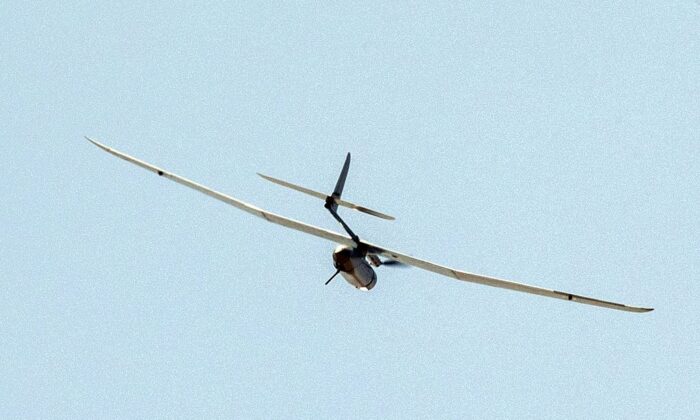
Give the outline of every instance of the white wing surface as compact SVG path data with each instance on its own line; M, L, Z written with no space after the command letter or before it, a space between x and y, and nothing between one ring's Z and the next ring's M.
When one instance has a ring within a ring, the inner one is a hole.
M85 138L93 144L113 155L173 181L203 193L209 196L247 212L273 223L323 238L336 243L351 246L355 245L351 238L332 231L313 226L269 212L247 203L211 189L192 181L174 174L128 155L104 145L88 137Z
M378 246L361 240L363 245L368 247L370 253L381 255L399 262L459 280L549 297L629 312L647 312L654 309L631 306L543 288L496 278L479 275L453 269ZM90 142L109 153L161 176L198 191L270 222L316 236L336 243L356 247L351 238L335 232L303 223L292 219L269 212L164 170L104 145L86 136Z
M597 306L613 309L631 312L648 312L653 310L653 308L645 308L626 305L559 291L547 289L520 283L471 273L457 270L426 261L362 241L369 247L369 251L400 262L409 265L449 277L468 282L533 294Z

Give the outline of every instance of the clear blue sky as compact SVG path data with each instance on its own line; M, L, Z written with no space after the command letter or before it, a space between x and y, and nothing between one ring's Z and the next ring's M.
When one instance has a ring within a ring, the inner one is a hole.
M449 3L267 4L251 2L135 4L131 2L4 2L0 9L0 280L0 418L230 417L383 418L693 418L699 413L700 377L700 4L688 0L665 2L544 2L535 6ZM370 241L457 268L626 303L656 307L651 314L629 314L459 282L415 269L379 269L379 285L369 293L358 292L340 279L327 287L333 244L265 222L107 155L83 140L91 135L114 147L269 210L339 231L319 202L256 178L256 170L330 192L347 151L353 153L346 198L397 216L395 223L345 211L350 226Z

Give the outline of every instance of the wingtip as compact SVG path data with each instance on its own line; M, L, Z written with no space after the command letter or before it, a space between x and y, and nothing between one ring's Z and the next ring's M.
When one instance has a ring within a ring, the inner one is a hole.
M104 149L107 147L93 139L88 136L84 136L84 138L94 145L103 149Z

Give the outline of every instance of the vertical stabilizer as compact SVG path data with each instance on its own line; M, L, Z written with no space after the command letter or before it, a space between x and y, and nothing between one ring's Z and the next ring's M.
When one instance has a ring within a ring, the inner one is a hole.
M340 198L342 194L347 176L351 159L351 155L352 154L348 153L342 170L337 182L334 190L332 196L336 198Z

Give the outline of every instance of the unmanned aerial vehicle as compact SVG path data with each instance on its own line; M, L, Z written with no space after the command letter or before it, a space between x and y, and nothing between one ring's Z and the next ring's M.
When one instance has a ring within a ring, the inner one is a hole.
M654 309L622 304L555 290L548 289L453 269L382 247L361 239L337 213L339 206L352 209L387 220L394 220L391 216L353 203L341 198L350 164L349 152L333 192L329 195L265 175L259 174L262 178L277 184L318 198L324 201L324 206L337 221L342 225L348 236L307 224L264 210L135 158L86 137L92 143L110 154L141 167L158 175L193 189L270 222L328 240L337 244L332 256L336 271L326 284L339 274L349 283L356 288L365 291L371 290L377 284L377 276L374 268L385 266L401 264L412 266L459 280L574 302L630 312L648 312Z

